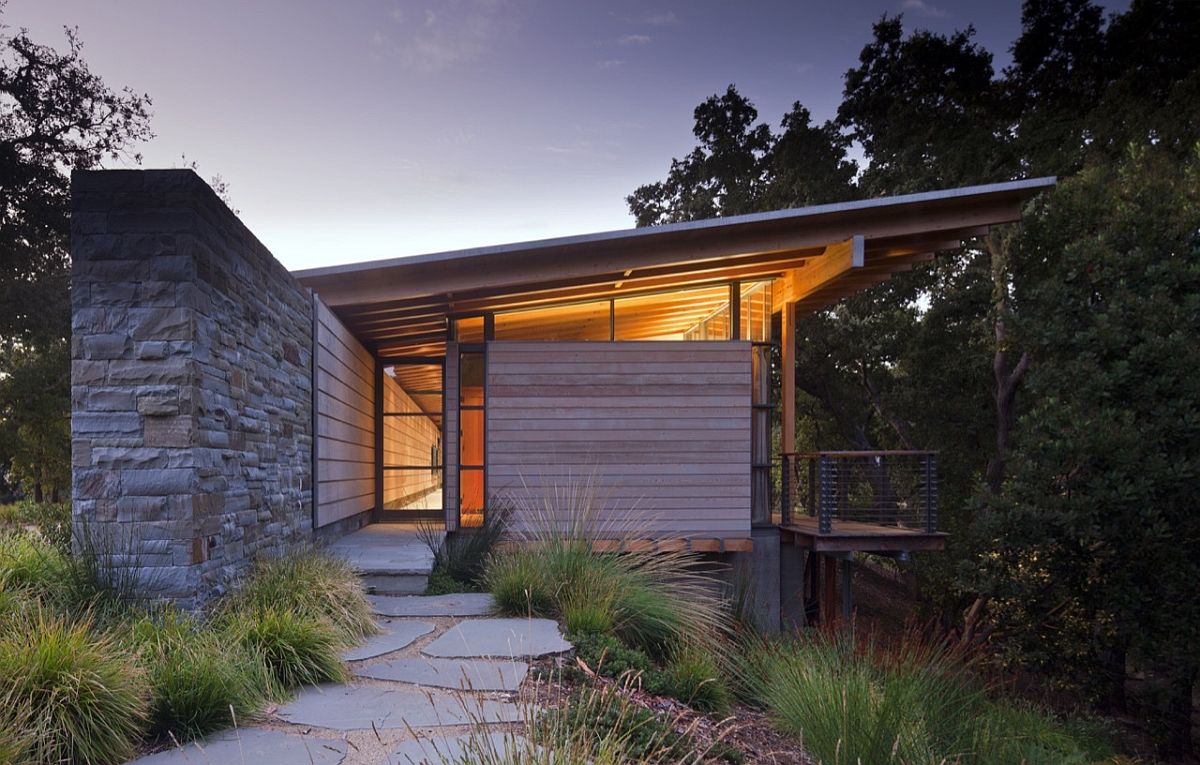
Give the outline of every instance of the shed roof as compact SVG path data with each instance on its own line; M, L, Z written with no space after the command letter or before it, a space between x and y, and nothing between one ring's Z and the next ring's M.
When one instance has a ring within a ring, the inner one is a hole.
M1055 178L1032 179L650 227L515 243L297 271L297 280L318 293L367 346L380 355L437 355L444 339L447 318L475 313L641 293L648 290L787 276L790 298L804 311L816 310L932 256L935 251L956 248L963 239L985 233L990 226L1017 220L1024 201L1055 183Z

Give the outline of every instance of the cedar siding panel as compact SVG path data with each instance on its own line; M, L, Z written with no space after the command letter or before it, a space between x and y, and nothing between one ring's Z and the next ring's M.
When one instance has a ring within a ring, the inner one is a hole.
M593 482L603 522L640 538L663 539L684 537L738 539L750 537L751 345L747 342L493 342L488 344L487 435L488 492L494 503L511 502L517 509L511 525L519 532L533 523L519 511L571 483Z
M318 499L314 526L321 527L375 508L374 381L374 358L319 298L316 302L317 316L316 360L317 370L317 465Z

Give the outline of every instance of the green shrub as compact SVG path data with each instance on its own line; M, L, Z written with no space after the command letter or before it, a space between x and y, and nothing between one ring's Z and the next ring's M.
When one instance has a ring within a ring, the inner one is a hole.
M954 762L983 765L1092 762L1093 757L1065 727L1037 708L991 698L960 656L942 646L912 636L886 648L870 641L857 642L848 634L811 632L773 643L763 639L753 639L739 655L739 681L749 698L765 707L778 729L802 739L806 750L818 763L927 763Z
M464 529L446 534L439 525L420 526L419 534L434 556L431 578L431 585L436 575L439 588L450 587L452 582L458 589L426 594L443 594L447 592L479 591L483 585L483 578L486 562L493 549L505 532L509 511L507 507L501 506L485 511L483 526L471 529Z
M493 558L486 571L485 582L499 610L505 614L541 616L550 615L554 606L554 600L544 572L533 558L522 551L513 551Z
M424 594L428 596L440 595L473 591L479 588L456 580L447 573L435 569L430 573Z
M18 503L0 506L0 528L8 527L13 530L32 530L42 539L60 551L69 552L71 539L71 507L69 503L37 503L30 500L26 500Z
M229 645L219 633L171 608L136 619L129 627L131 639L139 648L142 662L147 666L151 697L149 711L150 732L152 736L186 741L235 724L258 710L267 699L281 695L278 686L263 660L238 644Z
M290 689L305 685L344 681L349 677L338 653L345 644L337 628L324 616L307 614L278 608L264 608L252 611L237 611L227 618L226 631L231 641L240 646L262 661L282 687Z
M69 564L64 554L44 540L25 532L0 532L0 590L10 591L20 589L38 596L49 594L62 585L66 577Z
M714 656L704 651L699 647L688 645L675 650L667 662L661 674L663 678L661 693L683 701L699 711L706 713L723 712L730 708L731 695Z
M676 731L678 721L666 719L651 710L632 703L618 687L600 688L578 688L571 693L564 705L545 711L529 729L530 738L544 746L564 743L576 750L582 745L597 762L686 763L699 763L720 760L737 764L744 760L741 752L723 743L705 747L688 733Z
M628 672L640 673L646 675L653 671L652 663L646 654L636 649L628 648L613 636L606 634L590 633L569 633L576 650L576 656L595 672L610 677L619 677Z
M40 613L29 617L22 630L14 630L0 638L0 728L7 728L23 739L31 760L41 763L77 762L102 764L123 762L134 754L134 744L145 722L144 677L129 651L107 635L94 632L87 621L72 623ZM29 712L23 719L13 719L14 709Z
M347 562L315 551L259 560L234 592L224 599L220 607L226 613L241 611L251 612L273 609L310 617L323 618L333 625L340 640L347 644L379 631L359 579Z
M581 602L573 601L563 605L562 618L568 632L572 634L606 634L611 632L614 626L613 621L613 610L610 603L602 602Z

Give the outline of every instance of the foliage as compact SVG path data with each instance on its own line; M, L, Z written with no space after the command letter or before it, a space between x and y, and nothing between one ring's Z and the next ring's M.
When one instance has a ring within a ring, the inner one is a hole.
M426 595L480 590L487 558L504 533L509 512L503 506L491 508L484 515L484 522L480 527L447 534L438 526L422 526L418 529L422 539L433 554L433 563Z
M560 741L564 739L577 748L582 743L597 762L695 763L717 760L740 764L743 758L739 751L721 743L708 747L702 746L689 731L677 732L676 726L651 710L632 703L624 695L625 686L610 686L601 688L585 687L575 689L562 706L548 710L529 728L532 740Z
M153 737L187 741L237 723L257 711L263 702L280 694L274 678L261 658L222 639L223 634L169 607L148 613L132 621L128 627L129 641L138 649L140 662L146 667L150 696L148 733Z
M69 483L69 356L70 314L68 298L69 181L65 170L94 168L105 159L137 159L128 148L149 137L149 97L126 90L114 91L89 70L81 55L81 43L75 30L67 28L65 53L33 41L23 29L13 34L0 22L0 211L0 331L0 461L37 499L61 497Z
M34 528L42 539L61 551L69 553L71 538L71 508L69 503L41 503L26 500L10 505L0 505L0 531L9 528Z
M594 623L608 622L615 636L661 660L678 644L706 639L715 644L729 631L728 617L713 582L696 555L685 551L604 553L596 550L603 544L620 544L625 540L649 537L649 533L639 528L619 526L601 511L593 480L582 480L548 488L545 497L514 508L526 525L516 536L515 548L491 556L483 579L504 613L561 616L570 611L576 620L582 603L594 611L586 618Z
M1200 606L1193 595L1200 563L1184 540L1200 538L1193 488L1200 471L1200 385L1193 371L1200 362L1200 157L1182 164L1160 149L1134 149L1123 163L1089 168L1035 208L1017 245L1033 266L1054 270L1026 295L1022 332L1039 361L1028 387L1036 402L1021 419L1012 475L978 533L986 541L981 567L964 570L972 585L993 595L992 607L1014 657L1043 669L1077 692L1120 707L1127 656L1175 684L1176 705L1151 711L1179 736L1186 727L1198 665L1194 647L1200 643Z
M0 729L10 728L25 738L32 761L40 762L120 763L130 758L145 718L142 672L131 654L112 638L93 631L88 621L74 623L38 611L17 629L10 629L0 636ZM11 719L13 712L21 712L24 719Z
M340 651L346 645L343 636L335 625L326 618L309 612L285 609L277 606L235 612L225 618L225 633L228 639L262 661L270 671L281 687L289 689L307 685L329 682L343 682L349 677L340 657Z
M50 592L64 581L69 563L65 555L39 537L23 532L0 532L0 591L23 590L35 596Z
M313 620L325 619L335 630L336 637L344 643L377 633L377 629L371 609L358 577L346 562L332 556L310 551L257 560L245 578L221 604L221 609L227 612L243 612L290 611Z
M803 738L806 751L824 765L861 762L884 763L946 762L979 763L1087 763L1096 755L1040 709L991 699L958 654L940 645L911 637L887 647L871 641L857 641L846 631L835 633L810 632L774 643L759 639L751 641L742 655L739 676L745 696L764 707L781 730Z

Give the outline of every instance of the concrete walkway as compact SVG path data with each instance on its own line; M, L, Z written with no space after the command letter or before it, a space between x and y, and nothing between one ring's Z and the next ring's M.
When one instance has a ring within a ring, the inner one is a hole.
M526 746L517 729L533 710L516 699L532 660L572 650L553 621L541 619L505 619L486 616L491 610L490 595L463 594L432 597L371 597L383 633L344 653L354 678L349 683L306 688L246 727L135 760L131 765L309 765L438 765L461 762L480 742L499 754Z

